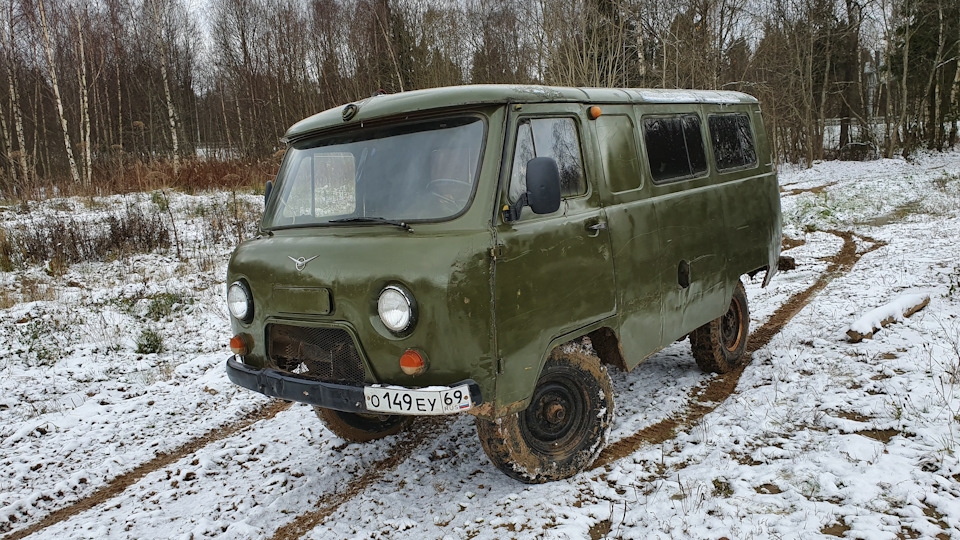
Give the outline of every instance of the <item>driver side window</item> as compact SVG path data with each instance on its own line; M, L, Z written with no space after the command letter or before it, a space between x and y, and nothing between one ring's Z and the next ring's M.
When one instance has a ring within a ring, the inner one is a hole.
M574 119L568 118L522 119L518 127L509 192L509 201L514 204L526 191L526 170L527 162L536 157L550 157L556 161L560 173L561 197L566 198L586 194L586 184L583 169L579 137Z

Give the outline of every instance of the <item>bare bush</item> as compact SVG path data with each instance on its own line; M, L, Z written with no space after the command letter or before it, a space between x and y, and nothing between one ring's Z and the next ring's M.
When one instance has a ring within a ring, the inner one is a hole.
M24 225L0 238L0 261L6 252L11 267L32 264L41 265L49 263L51 270L55 272L71 264L86 261L101 261L119 258L135 253L143 253L170 248L170 235L159 214L145 214L138 207L130 205L123 213L109 216L103 221L98 223L84 222L69 218L54 217L28 225Z
M8 272L12 271L14 267L13 262L13 247L8 237L6 230L0 227L0 271Z
M252 205L242 198L238 198L235 191L225 204L217 204L205 209L203 213L207 221L207 225L204 229L204 241L209 244L214 244L229 239L238 243L251 236L255 233L257 224L262 216L262 208Z

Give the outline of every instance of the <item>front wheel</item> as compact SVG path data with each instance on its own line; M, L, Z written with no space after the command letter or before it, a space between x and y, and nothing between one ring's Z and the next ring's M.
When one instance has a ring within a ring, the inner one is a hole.
M695 360L702 371L707 372L726 373L737 367L745 359L750 319L746 293L742 283L738 281L727 313L693 331L690 336L692 350Z
M412 420L411 416L363 414L345 412L319 407L314 407L315 412L326 428L339 437L349 442L361 443L378 439L398 433L408 425Z
M525 410L494 420L477 418L476 427L482 446L493 464L506 475L525 483L541 483L570 477L588 467L596 458L604 446L610 427L614 406L612 385L608 374L597 358L574 352L551 354L541 373L530 404Z

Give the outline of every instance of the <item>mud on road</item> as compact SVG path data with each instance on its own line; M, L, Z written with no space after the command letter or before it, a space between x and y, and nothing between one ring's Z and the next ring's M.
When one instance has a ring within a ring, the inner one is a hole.
M173 450L158 455L153 459L136 467L130 471L116 477L101 488L68 506L55 510L40 521L29 527L15 531L3 537L3 540L18 540L38 532L97 506L117 496L149 474L164 468L214 442L228 437L247 428L257 422L270 419L291 406L290 402L274 401L258 410L253 411L240 420L217 428Z
M315 508L298 516L278 529L270 540L289 540L299 538L314 528L346 502L358 495L368 486L396 468L407 459L416 448L426 440L430 440L449 429L455 418L447 415L447 417L427 417L419 419L404 432L398 435L398 441L392 448L389 456L371 464L361 476L353 480L341 489L318 500Z

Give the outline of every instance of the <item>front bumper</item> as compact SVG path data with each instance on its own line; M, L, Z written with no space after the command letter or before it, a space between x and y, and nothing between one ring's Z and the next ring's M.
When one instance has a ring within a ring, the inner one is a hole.
M237 360L235 356L230 356L225 364L228 378L236 385L273 397L346 412L370 413L365 404L364 387L375 386L371 384L349 385L318 381L268 368L260 369L244 364ZM452 384L453 387L466 384L469 388L474 408L483 403L479 386L472 378ZM370 414L384 414L378 412Z

